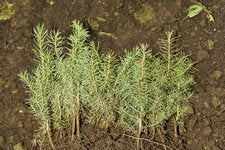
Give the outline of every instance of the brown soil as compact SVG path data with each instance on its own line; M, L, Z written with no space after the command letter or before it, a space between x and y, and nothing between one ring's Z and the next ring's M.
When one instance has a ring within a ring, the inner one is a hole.
M171 1L163 0L152 1L148 0L116 0L112 1L90 0L56 0L55 5L49 5L43 0L9 0L9 2L14 3L15 14L8 20L4 21L0 21L0 120L0 150L23 149L38 149L34 144L32 139L37 125L29 112L26 103L27 95L24 90L22 83L19 80L17 74L22 71L27 70L31 70L33 66L33 55L32 48L33 40L32 29L39 23L44 23L48 29L59 29L67 36L70 32L69 26L74 19L79 20L84 23L85 27L89 29L91 36L91 40L100 42L102 49L107 50L112 49L118 54L122 54L124 49L130 49L139 43L149 43L151 48L157 52L159 48L157 42L159 38L164 38L166 31L174 30L177 35L180 35L179 43L181 50L190 55L193 60L197 62L195 66L197 70L195 74L196 84L193 88L194 94L190 102L193 109L185 118L184 126L179 127L179 136L176 140L173 136L173 128L169 123L166 129L168 134L164 137L167 149L208 150L221 150L225 149L225 127L224 123L225 119L225 62L224 64L225 54L224 47L225 31L224 27L225 17L225 0L219 0L215 1L207 0L200 0L213 14L215 18L215 23L209 23L205 17L205 13L201 13L194 18L183 20L187 14L186 10L194 1L176 0ZM55 138L55 143L58 149L94 149L98 150L102 149L122 150L135 149L135 140L127 136L122 136L120 132L114 129L107 131L99 129L90 125L82 124L82 129L83 139L74 143L70 143L66 138L63 139ZM154 143L154 141L163 142L156 138L151 141L142 140L143 149L164 149L162 145ZM214 41L213 47L209 47L208 40ZM4 0L0 0L1 5ZM45 149L49 149L47 145Z

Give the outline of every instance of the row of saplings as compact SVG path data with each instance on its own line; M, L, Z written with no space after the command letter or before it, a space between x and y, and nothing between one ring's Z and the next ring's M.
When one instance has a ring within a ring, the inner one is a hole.
M167 32L167 39L160 41L161 53L157 55L153 55L147 45L141 44L131 51L126 51L123 57L117 60L112 52L100 53L98 45L91 42L87 43L88 33L78 21L73 21L72 26L73 32L68 38L68 43L65 42L59 31L47 31L43 26L39 25L34 29L35 37L35 46L34 50L36 57L35 61L36 67L31 74L24 72L19 74L20 79L25 83L29 97L28 101L30 109L40 125L39 132L36 134L40 137L38 141L40 146L44 144L46 137L55 150L55 147L51 138L52 132L57 131L65 131L71 128L71 136L74 141L75 132L78 139L80 136L80 116L85 117L85 122L97 125L102 128L117 127L127 132L135 134L137 139L137 148L140 147L139 140L142 132L148 130L163 126L166 120L174 116L175 122L179 121L188 109L186 102L190 99L191 93L191 86L194 82L191 72L193 64L188 57L181 54L176 47L176 38L172 38L172 32Z

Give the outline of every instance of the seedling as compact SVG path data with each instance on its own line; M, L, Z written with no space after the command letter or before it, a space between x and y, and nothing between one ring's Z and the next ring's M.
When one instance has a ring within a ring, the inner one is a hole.
M190 18L191 18L199 14L200 12L205 11L206 13L206 19L207 17L208 21L213 22L215 22L215 20L212 14L212 12L207 9L203 4L199 2L195 2L195 4L191 5L188 9L188 13L186 17L183 19Z
M75 133L78 140L81 136L80 129L80 117L83 117L84 121L102 128L107 128L113 126L119 127L125 132L129 131L137 135L137 147L139 150L140 144L140 138L143 131L163 127L166 121L170 118L174 117L176 122L180 121L189 108L184 102L187 102L191 96L191 91L190 86L194 84L193 77L189 74L193 64L188 57L181 54L176 47L176 38L172 38L172 32L167 32L167 39L159 42L163 52L157 57L149 50L148 45L142 44L138 46L132 51L127 51L118 61L112 53L100 53L98 44L94 44L94 42L87 43L88 33L77 20L72 22L73 33L68 38L68 43L64 44L64 38L61 36L59 31L49 31L45 29L43 25L37 26L34 30L36 44L34 50L36 57L36 67L31 75L26 72L19 74L20 79L25 83L29 96L28 100L31 112L33 113L40 125L39 130L37 133L39 139L35 140L42 146L47 138L54 150L55 147L51 137L57 131L71 133L71 141L75 140ZM65 48L64 45L70 45Z

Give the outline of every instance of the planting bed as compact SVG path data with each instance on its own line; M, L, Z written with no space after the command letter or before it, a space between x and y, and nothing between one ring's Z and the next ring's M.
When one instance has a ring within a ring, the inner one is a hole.
M191 109L190 113L185 116L184 126L179 126L179 135L176 139L173 135L174 131L173 124L169 121L165 129L167 133L164 138L164 147L158 143L163 143L156 132L153 140L150 135L144 136L142 141L143 149L164 149L167 145L167 149L208 150L219 150L225 149L225 127L224 123L225 117L225 62L224 64L225 54L224 48L225 30L224 26L225 18L225 0L220 0L216 1L204 0L199 1L206 6L212 13L215 18L215 22L208 22L203 11L193 18L183 20L187 14L187 8L195 1L175 0L168 1L164 0L153 1L147 0L117 0L113 1L87 0L56 0L52 6L43 0L10 0L9 2L14 4L13 8L15 12L10 19L0 21L0 116L0 149L36 149L35 142L33 137L37 124L28 109L27 100L28 96L25 92L23 86L18 77L18 73L26 70L30 71L34 66L33 60L34 56L32 49L33 45L33 27L40 23L44 23L48 29L60 29L63 35L68 36L71 32L69 26L74 19L81 21L88 30L90 34L90 39L96 42L100 42L101 49L108 50L114 50L116 55L122 55L125 49L131 49L140 43L148 43L153 52L157 53L159 49L158 42L160 38L165 38L165 32L173 30L179 37L179 47L185 54L189 54L191 59L196 62L195 66L196 70L194 75L196 83L193 89L193 96L190 101ZM122 134L119 129L113 128L107 131L84 123L81 126L82 139L72 144L69 137L65 135L62 139L56 134L53 139L58 149L121 149L135 149L136 143L132 137ZM52 149L49 145L43 149Z

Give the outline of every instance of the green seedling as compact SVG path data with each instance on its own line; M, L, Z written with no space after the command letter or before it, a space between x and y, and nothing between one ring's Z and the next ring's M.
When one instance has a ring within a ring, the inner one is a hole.
M195 2L195 4L191 5L188 9L188 13L186 17L183 19L190 18L191 18L199 14L200 12L205 11L206 13L206 19L207 17L208 21L213 22L215 22L215 20L212 14L212 12L207 9L203 4L199 2Z
M124 56L117 60L113 53L99 53L99 45L92 42L87 43L88 33L78 21L72 21L72 33L67 39L67 44L59 31L47 31L42 24L34 28L35 42L34 52L36 57L35 61L36 66L31 74L24 72L19 74L20 79L25 83L29 97L28 102L30 109L40 126L35 140L41 146L48 140L54 150L56 149L53 143L52 135L57 132L62 134L62 132L71 133L71 140L80 139L81 135L80 130L80 119L82 116L83 121L97 126L102 128L117 127L121 128L125 132L131 132L137 136L137 149L140 148L139 140L144 131L151 130L163 127L168 119L174 118L175 122L181 121L188 109L186 102L191 98L191 86L194 82L191 72L193 64L188 57L183 55L176 47L177 39L172 37L172 32L167 32L167 39L159 41L162 52L156 58L146 44L141 44L131 51L126 51Z

